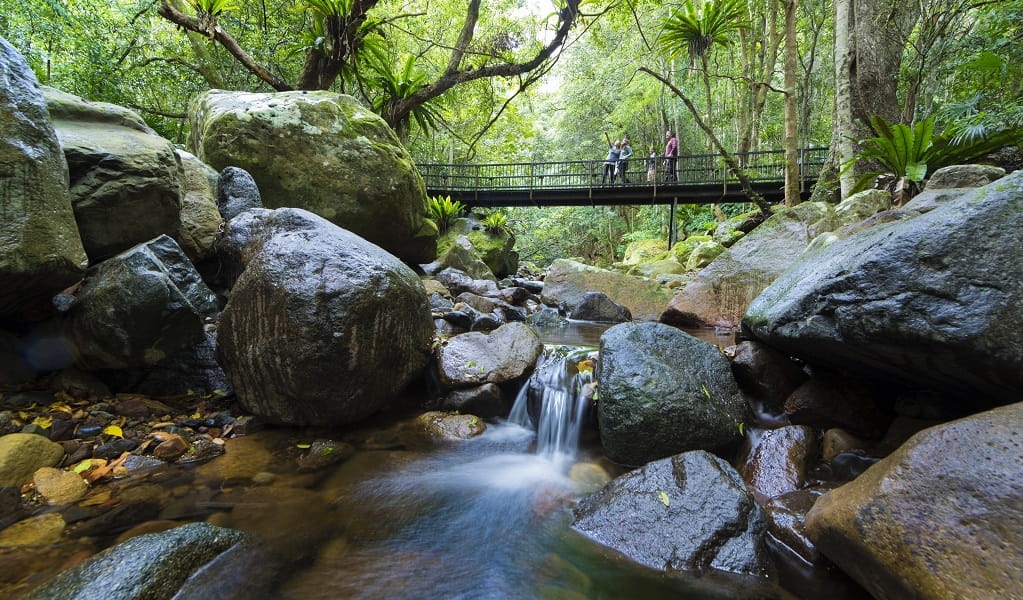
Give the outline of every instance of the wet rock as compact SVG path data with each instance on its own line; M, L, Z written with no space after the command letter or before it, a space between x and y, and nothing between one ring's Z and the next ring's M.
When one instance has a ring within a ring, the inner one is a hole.
M405 386L421 373L429 358L433 327L424 289L415 273L387 252L311 213L296 209L278 209L267 220L262 242L231 291L231 297L222 314L218 332L218 358L228 373L241 406L267 421L285 424L341 425L358 421L388 406ZM280 344L283 335L291 342Z
M81 279L88 262L76 224L68 188L67 165L47 110L42 89L29 65L19 52L5 40L0 39L0 118L4 124L0 137L0 164L4 165L4 185L0 194L0 219L3 223L4 244L0 244L0 319L42 318L51 312L48 304L51 297Z
M59 541L65 525L65 521L59 513L45 513L17 522L0 532L0 548L17 548L49 546Z
M470 439L483 433L486 429L486 425L479 417L469 414L459 414L436 411L432 411L423 414L407 425L401 437L408 443L414 446L419 446L424 442L428 444L437 441L454 441Z
M569 479L576 485L576 491L581 494L590 494L600 489L611 481L611 477L604 468L597 464L586 462L580 462L572 465L568 474Z
M836 455L829 461L829 467L831 474L833 480L840 482L852 481L861 475L869 468L880 460L877 458L865 456L857 452L844 452Z
M205 523L190 523L164 532L138 536L101 552L88 560L63 572L50 582L37 589L27 597L32 600L41 600L45 598L103 598L107 600L126 600L138 598L169 598L192 573L221 553L246 537L244 533L215 527Z
M734 469L724 461L706 452L693 451L652 462L639 469L618 477L598 492L583 499L576 508L573 529L647 567L664 571L715 569L744 574L767 575L770 562L763 542L767 525L763 513Z
M439 374L441 382L449 388L459 388L477 386L487 383L498 384L518 379L532 371L542 350L542 345L536 333L526 325L519 323L508 323L488 334L473 332L455 336L441 343L437 348Z
M828 492L829 488L815 487L787 493L771 499L764 507L769 525L769 531L774 537L809 563L817 563L820 559L820 553L806 532L805 517L819 497Z
M880 212L891 209L892 205L892 197L890 193L884 190L871 189L863 191L848 197L835 207L835 212L842 226L858 223Z
M845 238L798 262L757 298L745 316L744 327L757 338L785 352L819 365L839 369L857 376L883 377L914 387L936 389L959 396L967 407L985 408L994 403L1017 402L1023 382L1023 330L1016 325L1023 320L1023 265L1016 250L1023 245L1023 171L1018 171L922 215L873 228Z
M270 218L275 213L267 209L251 209L240 214L226 223L224 231L214 244L219 261L220 269L213 279L218 287L227 290L231 289L260 245Z
M54 466L61 460L64 454L63 448L58 444L38 435L26 433L13 433L0 437L0 487L19 487L30 480L35 472L41 468Z
M441 410L472 414L482 418L498 417L504 414L506 410L501 389L493 383L487 383L480 386L471 388L452 390L446 395L441 405Z
M242 168L229 166L220 171L216 192L216 201L219 212L224 219L229 221L244 211L255 208L263 208L262 200L258 186L250 173Z
M792 423L809 425L822 428L839 427L867 437L875 437L885 430L891 416L885 411L880 409L874 401L872 392L861 383L850 378L834 375L820 374L800 385L785 401L785 411Z
M1001 598L1016 595L1023 580L1023 566L1017 550L1023 542L1023 505L1020 501L1019 474L1023 465L1023 403L1017 403L924 430L855 480L820 498L807 517L808 532L820 550L878 598Z
M189 448L189 442L179 435L170 435L168 438L161 442L153 449L153 457L169 462L173 462L182 456Z
M671 297L671 292L654 281L614 272L565 259L557 259L550 266L547 272L541 298L546 305L568 308L576 306L583 299L587 292L598 291L605 293L611 300L628 308L636 320L652 320L658 317Z
M526 322L535 327L550 328L567 328L570 324L567 318L561 316L557 309L545 307L539 311L532 314L527 317Z
M442 315L443 320L462 330L467 330L471 327L474 320L475 314L463 311L453 310Z
M196 470L198 480L207 481L214 485L235 483L251 480L255 475L268 469L273 460L272 455L265 445L274 438L263 433L225 439L225 454L217 459L201 465Z
M436 279L447 289L454 294L459 294L467 292L479 295L485 295L489 293L495 293L498 289L496 283L488 279L475 279L469 275L457 269L448 267L439 272L435 275Z
M751 423L749 408L732 375L729 364L716 347L672 327L657 323L615 325L601 336L599 365L596 373L600 395L598 411L601 439L607 456L616 462L628 465L640 465L655 459L691 449L717 449L740 439L739 423Z
M38 493L51 505L67 505L76 502L86 495L89 486L79 474L50 467L45 467L36 471L33 476L33 482Z
M181 180L182 194L179 227L173 236L192 262L197 264L212 257L215 253L214 244L222 223L222 217L218 210L211 179L215 180L218 176L211 168L200 161L193 155L177 148L175 151L181 163Z
M445 313L451 311L454 305L452 301L440 293L434 292L429 295L429 305L432 312L437 313Z
M740 387L746 392L757 398L765 400L770 407L780 410L786 398L800 385L807 380L807 376L800 367L784 354L760 342L754 341L743 341L737 345L735 353L731 363L732 371Z
M321 438L314 440L306 451L298 460L299 471L313 471L345 461L355 453L355 448L350 444L334 440Z
M215 442L207 437L200 436L193 439L186 452L177 459L177 462L182 464L204 462L214 459L225 453L224 446Z
M183 396L187 395L217 397L231 393L233 389L216 356L216 333L206 331L198 343L173 352L155 365L139 368L103 372L104 376L117 391L159 396Z
M805 485L808 470L816 456L817 446L817 436L810 427L796 425L761 431L755 438L756 441L739 470L744 480L761 503L780 495L800 489Z
M926 183L924 191L940 189L976 188L990 184L1005 176L1005 168L987 165L954 165L941 168L931 174Z
M474 320L470 328L471 331L492 331L503 325L503 321L494 314L480 314Z
M143 522L155 519L160 515L161 507L157 501L143 501L135 502L121 498L122 503L82 522L69 531L69 535L76 538L103 536L121 532L137 525Z
M474 309L482 313L490 313L500 305L495 300L467 292L463 292L454 298L455 304L460 302L470 306Z
M663 323L679 326L708 326L723 321L734 324L739 323L746 309L757 296L793 264L815 236L838 227L838 220L831 206L823 203L805 202L789 209L779 210L762 224L718 256L676 295L670 301L660 318Z
M274 587L274 579L279 570L279 565L288 561L274 556L260 541L250 538L246 538L218 555L188 578L181 586L171 600L209 600L212 589L219 600L244 600L252 598L258 598Z
M76 364L83 369L120 368L155 364L174 351L196 343L203 338L203 317L217 310L215 298L175 241L165 235L136 246L91 268L86 280L78 294L79 302L60 319L58 333L67 336L76 351Z
M615 302L602 292L587 292L571 311L568 316L571 319L600 322L617 323L632 321L632 315L628 308Z
M840 428L831 428L826 430L822 439L821 450L821 456L825 461L829 461L837 455L843 453L857 451L864 451L868 446L867 442Z

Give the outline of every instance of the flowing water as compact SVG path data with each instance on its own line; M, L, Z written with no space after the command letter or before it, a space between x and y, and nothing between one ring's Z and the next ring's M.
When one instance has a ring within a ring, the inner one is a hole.
M347 463L323 486L341 522L330 525L339 535L323 544L313 565L281 586L281 597L308 600L312 598L522 599L685 598L784 597L772 583L724 575L667 577L636 565L570 531L571 507L578 498L600 487L607 477L618 474L612 464L601 464L599 449L579 448L589 417L587 396L592 364L586 362L593 350L549 346L529 385L523 387L507 420L494 423L478 438L425 454L403 451L362 452Z

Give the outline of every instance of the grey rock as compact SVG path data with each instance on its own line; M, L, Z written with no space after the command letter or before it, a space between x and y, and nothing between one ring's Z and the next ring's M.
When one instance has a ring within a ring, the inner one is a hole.
M429 357L433 325L424 288L414 272L386 251L312 213L298 209L276 209L266 219L261 239L252 249L252 255L232 291L218 330L218 356L243 407L271 423L337 425L355 422L387 406L412 379L420 374Z
M215 243L215 249L221 266L215 280L217 287L230 291L255 251L261 243L268 221L273 214L272 210L255 208L241 213L227 222L223 233Z
M443 342L437 347L438 369L441 382L448 388L474 387L488 383L498 384L518 379L531 373L542 351L542 345L536 333L523 323L508 323L488 334L473 332L457 335Z
M182 166L182 195L179 227L174 237L191 261L198 263L211 257L215 254L214 244L219 233L222 221L210 183L211 179L216 180L217 176L216 172L192 155L182 150L175 150Z
M222 217L226 220L231 220L243 211L255 208L264 208L258 186L250 173L238 167L229 166L220 171L216 194L216 200L218 209Z
M198 397L230 394L233 389L227 376L216 357L216 333L206 332L198 343L175 351L156 364L148 367L123 369L103 373L104 377L117 392L132 392L156 397L194 395Z
M602 292L587 292L569 314L569 319L600 322L617 323L632 321L632 315L628 308L615 302Z
M88 262L76 224L68 188L68 169L47 111L42 90L27 62L5 39L0 39L0 144L0 223L0 319L22 320L27 318L37 320L46 316L52 311L49 305L49 298L82 278Z
M549 307L544 307L539 311L530 315L526 318L526 322L535 327L550 328L565 328L570 325L569 321L565 317L561 316L557 309Z
M58 598L70 600L133 600L141 598L168 598L177 592L182 583L199 568L244 538L245 534L237 531L215 527L198 521L163 532L137 536L101 552L84 562L60 573L56 578L27 595L30 600L40 600Z
M482 418L488 418L502 416L506 411L502 393L499 387L491 382L484 385L465 389L451 390L445 397L441 405L442 410L459 412L465 414L472 414Z
M1005 176L1005 168L987 165L972 164L970 165L954 165L941 168L934 172L927 181L925 191L960 188L973 188L985 186Z
M733 468L721 459L703 451L693 451L652 462L639 469L618 477L598 492L583 499L575 511L574 529L648 567L669 572L684 570L699 571L709 569L764 576L769 573L769 560L764 542L766 523L763 513Z
M607 330L601 338L597 378L600 395L598 414L602 443L609 458L625 465L638 465L688 450L715 450L740 438L739 424L752 422L749 408L732 375L729 364L716 347L672 327L658 323L619 324Z
M1023 310L1023 261L1019 261L1019 248L1023 246L1023 172L1017 172L918 217L878 226L840 241L797 263L756 299L745 316L744 327L750 334L791 355L858 375L881 376L926 388L938 388L978 403L1018 401L1023 379Z
M784 402L793 391L806 380L807 376L799 366L784 354L758 341L743 341L737 345L731 366L737 382L744 391L756 398L763 399L769 407L777 411L782 409Z

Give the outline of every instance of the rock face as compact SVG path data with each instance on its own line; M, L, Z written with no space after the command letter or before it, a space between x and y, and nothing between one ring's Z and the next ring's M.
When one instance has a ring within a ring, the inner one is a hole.
M46 92L47 105L68 164L74 213L85 250L93 263L163 234L173 235L179 229L182 191L180 185L181 163L171 142L158 136L136 113L125 108L105 103L94 103L48 88Z
M180 248L170 237L161 236L151 241L134 247L90 269L86 280L78 294L78 301L59 322L59 330L70 341L76 352L75 364L84 369L113 369L154 365L177 350L196 344L203 339L203 317L216 311L217 307L215 298Z
M655 461L617 478L596 493L583 499L575 512L574 529L648 567L664 571L717 569L736 573L762 575L767 573L768 559L763 540L766 524L762 511L750 495L736 472L727 462L706 452L694 451Z
M51 296L81 279L88 264L75 221L68 189L67 165L50 121L41 89L26 61L6 40L0 38L0 178L0 260L0 319L11 318L18 319L44 316Z
M193 263L198 263L207 259L214 255L214 245L222 220L214 195L214 189L210 183L211 178L216 180L217 174L194 156L181 150L175 150L182 164L182 196L179 228L174 237Z
M807 517L807 530L819 549L878 598L1016 598L1023 583L1023 567L1018 550L1023 541L1023 493L1019 484L1023 462L1023 403L1017 403L924 430L849 484L832 491L817 501Z
M800 256L811 240L821 233L835 229L838 223L834 210L824 203L807 202L786 210L780 210L755 229L717 257L675 296L660 317L661 322L682 326L703 326L723 323L738 324L750 303Z
M259 242L251 247L251 257L234 287L220 323L218 354L243 406L272 423L340 425L360 420L385 407L427 364L433 327L425 291L414 272L381 248L305 210L280 208L265 217Z
M927 387L978 398L978 403L1018 401L1023 379L1023 293L1023 262L1019 258L1019 248L1023 246L1023 172L1018 172L920 216L877 226L836 242L793 266L751 305L743 326L759 339L787 353L818 364L829 364L850 372L889 377Z
M615 302L628 308L636 320L654 320L660 315L671 296L671 291L659 285L655 282L594 267L566 259L559 259L554 261L548 269L541 298L545 304L560 306L570 309L578 304L587 292L596 291L602 292Z
M32 600L59 598L126 600L141 598L170 598L190 575L217 556L246 537L243 533L199 522L183 525L164 532L137 536L97 554L88 560L62 572L55 579L30 593L28 598Z
M739 424L750 422L749 408L731 373L729 364L716 347L669 326L655 323L631 324L616 325L605 332L600 341L600 357L597 373L599 391L598 414L601 438L607 456L617 462L628 465L638 465L683 451L717 449L739 438Z
M324 91L271 93L249 93L212 90L198 97L191 106L189 146L196 155L218 170L232 165L249 171L258 185L264 206L269 208L294 207L309 210L412 263L427 263L435 258L436 226L425 220L426 208L425 184L415 168L412 159L383 120L350 97Z
M452 388L466 388L491 383L497 384L515 380L531 372L544 348L537 335L528 325L515 322L503 325L490 333L472 332L455 336L440 344L437 349L439 376L443 385Z

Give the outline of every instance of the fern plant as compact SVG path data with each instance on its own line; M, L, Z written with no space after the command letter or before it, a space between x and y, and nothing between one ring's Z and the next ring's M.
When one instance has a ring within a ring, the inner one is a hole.
M872 115L869 120L876 137L858 141L863 150L843 165L843 173L852 168L856 162L863 160L876 161L887 170L860 174L853 188L854 193L860 191L880 175L892 175L896 181L895 188L897 204L915 194L921 182L930 174L940 168L969 161L1004 147L1023 143L1023 128L1009 128L983 137L969 138L958 136L934 135L934 119L930 118L919 121L912 126L904 124L893 125L878 115Z
M482 223L487 230L492 233L498 233L504 230L508 221L508 215L504 213L494 211L482 219Z
M187 0L188 3L195 11L201 27L212 40L218 28L217 19L224 12L241 8L240 0Z
M372 80L380 94L373 103L374 110L380 114L384 113L393 101L409 98L426 85L429 79L425 73L416 70L414 57L410 55L399 69L392 70L390 61L383 55L374 55L368 62L375 74ZM423 131L428 132L434 129L439 116L435 108L439 100L435 99L414 107L411 114ZM398 124L399 138L403 139L408 127L407 119Z
M445 231L451 224L465 209L464 204L459 201L453 201L450 196L438 196L428 198L428 205L429 213L436 223L441 232Z

